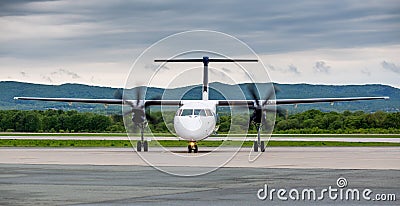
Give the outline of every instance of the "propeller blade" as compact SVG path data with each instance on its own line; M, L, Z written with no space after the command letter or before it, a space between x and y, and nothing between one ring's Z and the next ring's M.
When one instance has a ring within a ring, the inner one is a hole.
M148 100L161 100L162 98L162 96L161 95L157 95L153 97Z
M136 106L139 105L140 101L141 94L142 92L141 93L141 88L137 88L136 93Z
M131 101L123 99L123 102L133 108L134 108L137 106Z
M263 104L261 105L264 106L267 104L268 100L270 100L274 95L274 91L271 89L270 89L267 94L266 98Z
M285 114L289 111L286 109L284 109L280 107L277 107L273 108L267 108L263 110L268 111L275 112L279 115L282 115L282 117L284 113Z
M272 84L272 87L267 91L265 101L260 106L258 95L254 84L253 83L251 87L249 84L248 89L253 98L256 102L256 106L252 106L248 108L254 110L254 111L250 118L250 122L252 122L256 124L258 124L262 123L263 119L263 113L264 111L269 112L267 111L276 112L279 114L285 114L286 118L288 117L288 111L278 107L271 108L267 108L266 104L267 106L268 101L272 99L277 92L280 92L280 89L276 86Z
M123 99L123 92L122 94L121 89L117 89L114 93L114 95L113 95L115 99Z
M276 111L279 116L284 116L287 121L288 118L288 113L289 115L288 110L289 109L285 109L279 107L275 109L277 110Z
M255 100L257 106L261 106L259 104L259 100L256 89L254 84L252 84L250 85L252 86L248 85L248 89L250 93L253 100Z
M157 122L155 118L151 115L149 114L151 113L146 112L146 117L147 121L148 121L153 124Z
M133 95L137 98L133 100L127 100L123 97L122 97L124 104L128 105L132 108L131 109L123 113L124 116L129 115L133 116L132 117L132 121L137 125L141 124L146 123L147 120L152 121L156 120L145 112L145 107L147 107L143 104L141 104L141 98L143 95L143 87L138 87L133 90L134 94Z
M278 86L277 86L274 84L273 87L276 94L282 91L281 90Z
M125 116L129 115L133 113L133 112L132 108L130 111L127 111L123 113L123 116Z
M277 86L273 85L273 88L269 89L266 96L266 100L264 102L262 106L265 106L267 104L268 100L271 100L277 92L281 91L280 90Z

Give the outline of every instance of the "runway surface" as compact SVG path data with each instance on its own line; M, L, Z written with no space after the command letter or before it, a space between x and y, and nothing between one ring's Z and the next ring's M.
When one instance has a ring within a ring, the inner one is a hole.
M338 189L337 181L340 177L345 178L348 184L345 188L362 190L371 189L373 199L376 194L394 195L398 199L400 195L400 156L400 150L396 147L271 147L253 163L248 162L249 148L242 149L232 160L215 171L209 166L212 162L205 156L216 148L200 148L202 152L197 154L187 154L185 148L171 148L173 153L182 157L171 158L171 153L165 151L161 148L151 147L149 152L141 154L144 159L154 161L158 169L151 167L131 148L15 148L0 148L0 205L158 205L294 205L398 205L398 201L336 200L330 199L326 194L322 200L279 200L275 195L273 199L259 200L256 193L267 184L269 189L294 189L298 190L313 189L319 192L330 187ZM232 152L233 148L223 148L210 154L212 159L217 160ZM201 171L212 171L200 176L182 177L159 171L194 173ZM186 158L193 160L188 162Z
M147 166L148 164L143 159L151 161L154 165L167 166L178 166L207 167L212 163L229 156L235 151L234 148L221 148L213 152L214 148L200 148L199 154L186 154L186 148L181 147L175 148L167 148L172 152L166 151L162 148L154 147L150 147L148 152L140 152L140 156L130 148L0 148L0 163L11 164L79 164L102 165L134 165ZM233 159L223 166L228 167L290 168L315 168L338 169L393 169L400 170L400 149L397 147L270 147L255 162L249 162L249 153L252 151L248 148L244 148L235 155ZM190 164L186 161L190 160Z

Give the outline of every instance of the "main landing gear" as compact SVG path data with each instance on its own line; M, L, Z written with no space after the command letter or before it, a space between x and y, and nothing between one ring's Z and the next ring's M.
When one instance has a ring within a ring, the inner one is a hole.
M191 153L193 150L193 153L197 153L198 151L198 147L197 142L193 141L190 141L188 144L188 153Z
M254 152L258 152L260 148L261 153L262 152L265 152L265 142L263 141L261 141L261 124L256 124L257 130L258 131L257 134L257 141L254 141L253 146Z
M254 152L258 152L260 148L261 153L262 152L265 152L265 142L263 141L254 141L253 146Z
M144 140L144 124L142 125L140 125L141 135L141 140L137 142L137 151L140 152L142 151L142 147L144 152L146 152L148 151L148 141L146 140Z

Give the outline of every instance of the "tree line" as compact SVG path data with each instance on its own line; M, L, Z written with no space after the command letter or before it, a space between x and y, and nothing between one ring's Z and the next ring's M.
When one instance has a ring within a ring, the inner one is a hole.
M396 134L400 133L400 112L392 113L380 111L372 113L366 113L362 111L354 111L356 112L345 111L341 113L335 112L322 112L318 110L309 110L304 112L290 115L286 118L278 115L274 130L277 133L303 133L307 134L318 133L334 133L338 134L347 133L389 133Z
M38 110L27 111L21 110L2 110L0 113L0 131L7 132L80 132L119 132L124 130L122 118L118 115L114 115L108 116L94 113L73 111L51 110L42 111Z
M335 112L322 112L318 110L309 110L304 112L284 116L278 115L275 122L274 133L304 133L304 134L317 133L400 133L400 112L390 113L380 111L373 113L367 113L360 111L353 112L347 111L341 113ZM86 112L55 110L48 110L44 111L38 110L29 111L13 110L0 110L0 132L65 132L69 133L80 132L125 132L123 117L117 114L107 115ZM239 115L232 117L226 113L221 113L219 120L219 133L225 133L230 131L239 132L244 132L248 125L249 116L245 115ZM151 113L154 120L149 126L152 132L159 133L168 133L173 127L172 125L174 112L166 113L162 116L160 111ZM249 132L254 134L256 131L254 125L250 125ZM231 126L231 122L234 117L235 125Z

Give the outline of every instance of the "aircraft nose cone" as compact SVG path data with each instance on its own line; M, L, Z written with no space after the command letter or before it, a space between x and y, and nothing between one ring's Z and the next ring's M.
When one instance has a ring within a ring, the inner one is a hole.
M184 128L188 130L193 131L199 130L202 126L202 122L198 116L188 116L186 117L181 119L181 123Z

